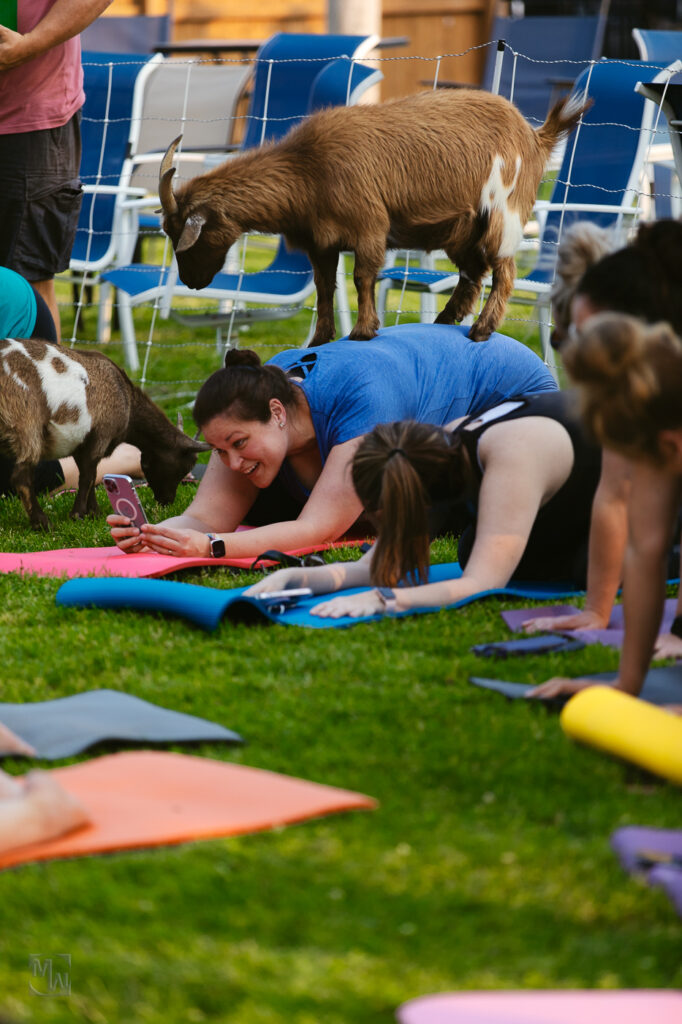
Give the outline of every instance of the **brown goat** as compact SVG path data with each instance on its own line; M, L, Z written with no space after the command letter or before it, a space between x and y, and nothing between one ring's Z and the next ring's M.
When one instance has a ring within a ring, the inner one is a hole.
M0 340L0 446L17 461L11 479L34 529L49 529L49 523L35 496L34 474L38 461L73 455L79 470L79 485L71 516L77 518L98 513L95 486L97 463L123 441L140 448L142 468L157 500L166 505L174 500L178 483L195 464L197 453L210 447L191 439L169 421L163 412L140 390L112 360L98 352L67 350L40 340Z
M325 343L335 336L333 305L336 269L340 251L355 252L354 282L358 293L358 315L351 339L372 339L379 325L374 298L376 278L384 263L386 246L430 250L443 248L461 273L458 285L436 322L452 324L472 312L485 274L492 268L493 287L470 337L477 341L486 339L499 323L512 290L515 273L514 255L535 201L543 170L555 144L573 129L589 104L572 97L556 102L542 127L534 131L510 101L480 90L430 91L376 105L328 108L310 116L280 141L245 153L180 186L174 194L172 159L181 137L171 143L161 167L159 191L164 213L163 225L175 248L181 280L192 289L206 287L223 265L227 250L243 232L258 231L283 234L290 246L307 252L316 276L318 321L311 345Z

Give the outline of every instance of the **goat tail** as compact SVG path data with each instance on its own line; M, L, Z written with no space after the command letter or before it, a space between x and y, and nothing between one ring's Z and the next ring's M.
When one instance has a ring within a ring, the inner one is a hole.
M582 116L593 104L593 100L587 97L585 93L574 93L558 100L552 107L545 122L536 132L541 148L548 158L556 143L574 130Z

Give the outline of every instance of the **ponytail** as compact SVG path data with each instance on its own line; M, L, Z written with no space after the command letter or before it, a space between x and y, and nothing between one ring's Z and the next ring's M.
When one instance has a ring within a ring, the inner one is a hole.
M428 519L432 488L451 476L456 487L453 470L458 461L456 455L459 446L451 444L449 436L440 428L410 421L378 425L363 439L353 459L352 478L356 492L368 512L378 514L378 535L372 559L371 577L373 584L394 586L404 579L416 584L428 581L430 543Z

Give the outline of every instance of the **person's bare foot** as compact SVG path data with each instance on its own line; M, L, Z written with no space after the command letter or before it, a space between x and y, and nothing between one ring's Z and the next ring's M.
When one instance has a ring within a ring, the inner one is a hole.
M0 751L3 755L18 754L28 756L35 756L36 750L18 736L11 730L0 722Z
M24 791L22 783L10 775L0 770L0 799L10 799L20 797Z
M36 827L41 841L53 838L89 824L90 820L88 813L49 773L41 771L32 771L26 776L25 797L36 816Z

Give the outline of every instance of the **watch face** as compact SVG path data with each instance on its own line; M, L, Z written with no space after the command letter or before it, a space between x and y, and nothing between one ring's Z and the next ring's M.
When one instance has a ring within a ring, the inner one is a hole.
M225 541L219 538L210 539L211 551L211 557L216 558L221 558L225 556L226 549L225 548Z

